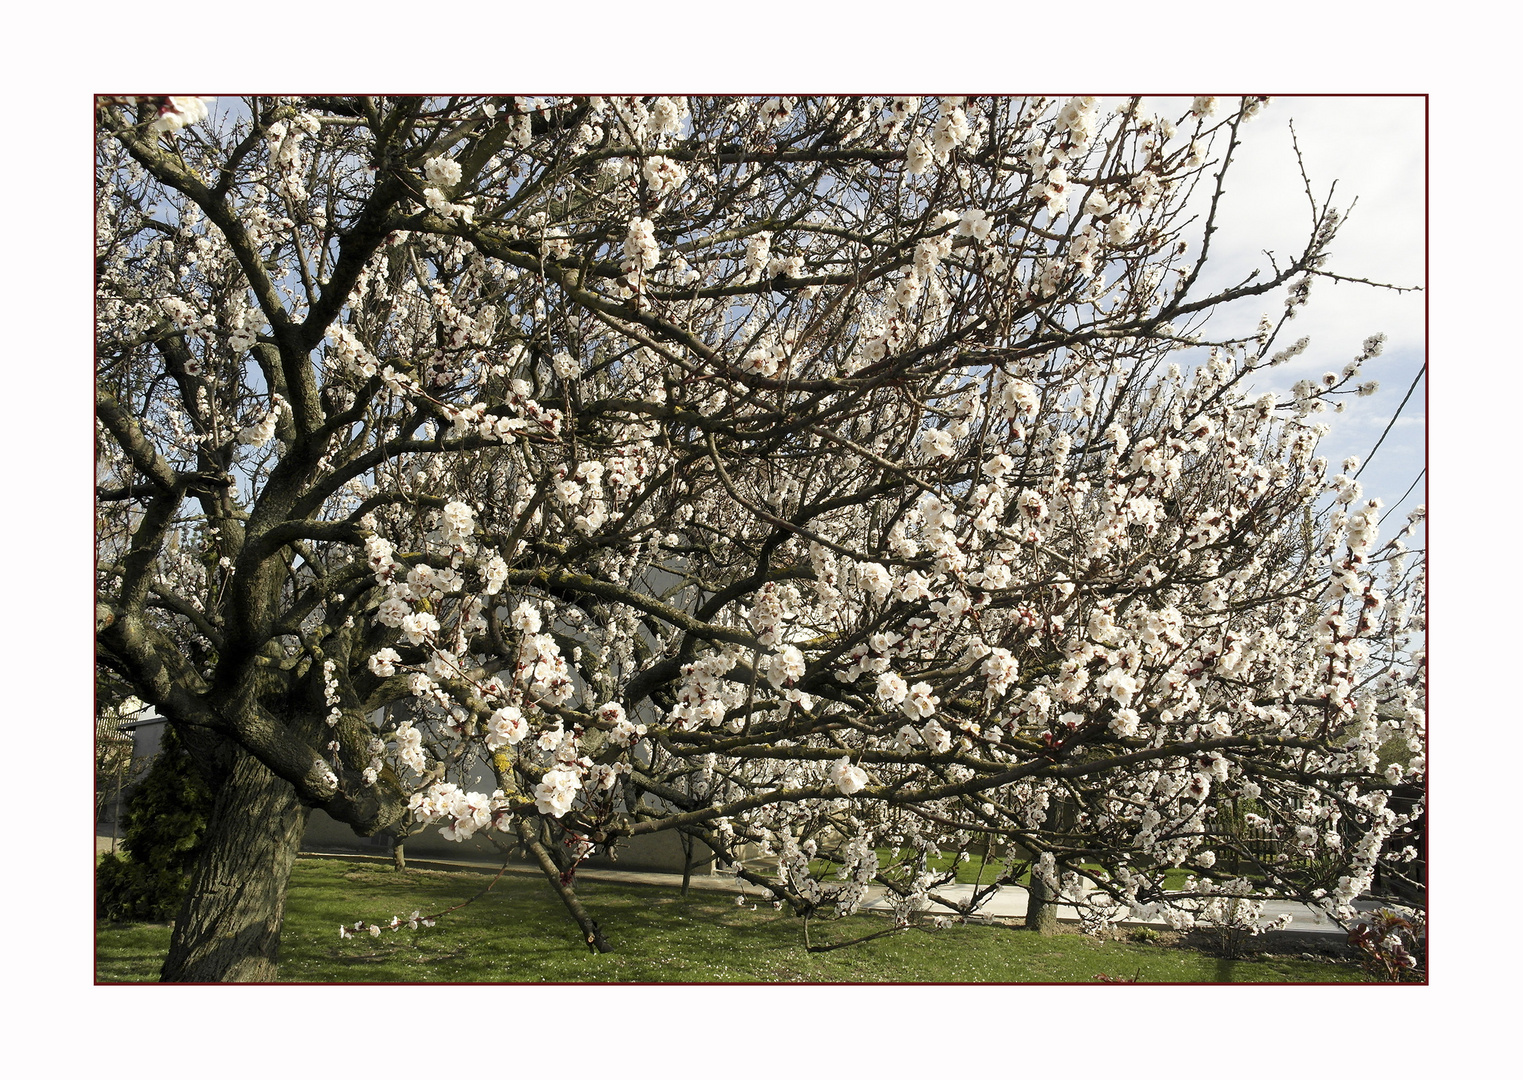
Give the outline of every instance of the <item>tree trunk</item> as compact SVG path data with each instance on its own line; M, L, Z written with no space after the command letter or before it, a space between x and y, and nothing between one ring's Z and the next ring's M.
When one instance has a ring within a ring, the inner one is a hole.
M1058 906L1050 889L1033 871L1030 880L1025 925L1027 929L1043 935L1051 935L1057 932L1058 917Z
M271 982L276 978L279 940L288 879L306 827L308 809L298 801L294 788L244 751L238 749L232 771L218 791L208 825L205 846L174 927L169 953L161 973L162 982Z
M404 849L404 840L399 836L393 838L392 847L392 853L393 869L398 872L405 871L406 867Z

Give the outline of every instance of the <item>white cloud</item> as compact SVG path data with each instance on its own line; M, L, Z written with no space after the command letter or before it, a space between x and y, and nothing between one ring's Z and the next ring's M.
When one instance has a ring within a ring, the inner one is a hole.
M1240 128L1240 143L1227 175L1207 263L1196 289L1220 289L1237 284L1257 269L1261 277L1271 273L1270 254L1282 265L1305 247L1313 222L1309 194L1349 214L1331 247L1327 271L1403 287L1425 284L1425 102L1420 96L1306 96L1275 98L1261 114ZM1372 333L1386 334L1384 354L1366 364L1361 378L1378 380L1381 390L1370 398L1345 397L1346 412L1322 415L1332 430L1318 451L1335 463L1352 454L1365 458L1425 361L1425 294L1319 279L1276 345L1282 347L1305 335L1311 344L1301 356L1258 377L1255 388L1286 393L1294 381L1342 370ZM1419 387L1361 479L1367 491L1393 503L1403 495L1424 464L1424 388ZM1279 318L1285 295L1284 290L1234 303L1213 316L1206 332L1209 337L1251 334L1263 312ZM1188 108L1189 98L1158 98L1148 102L1161 114L1176 118ZM1195 193L1201 220L1196 223L1196 250L1211 192L1202 188ZM1307 175L1304 180L1296 156L1297 146ZM1213 160L1225 150L1225 140L1219 140Z
M1213 239L1214 281L1238 280L1253 267L1267 267L1266 249L1283 257L1301 249L1311 228L1311 210L1294 151L1298 143L1312 194L1321 202L1331 193L1334 207L1352 210L1333 245L1329 271L1404 286L1422 285L1424 270L1424 101L1413 97L1292 97L1275 99L1261 115L1242 127L1242 143L1228 176L1217 233ZM1367 286L1322 281L1314 288L1310 305L1295 319L1296 331L1346 353L1376 330L1388 333L1392 349L1422 343L1423 309L1421 293L1400 294Z

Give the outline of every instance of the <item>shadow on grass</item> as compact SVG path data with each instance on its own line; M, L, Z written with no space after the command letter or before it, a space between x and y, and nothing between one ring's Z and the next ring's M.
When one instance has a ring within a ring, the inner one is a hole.
M671 888L579 879L579 897L610 936L614 952L592 955L563 907L540 878L509 873L481 896L490 874L421 870L397 871L303 858L293 873L282 945L281 981L321 983L564 983L1015 982L1092 983L1103 976L1136 975L1144 982L1293 982L1354 981L1359 972L1277 956L1274 964L1227 960L1191 949L1164 948L1062 934L1047 939L1005 926L957 926L933 933L915 930L824 953L806 952L801 919L750 898L738 906L733 892L694 891L682 898ZM99 981L155 981L169 935L168 927L102 926L97 931ZM394 915L434 914L479 897L440 919L436 928L339 938L338 927L361 921L386 926ZM837 944L890 925L875 915L810 923L811 943Z

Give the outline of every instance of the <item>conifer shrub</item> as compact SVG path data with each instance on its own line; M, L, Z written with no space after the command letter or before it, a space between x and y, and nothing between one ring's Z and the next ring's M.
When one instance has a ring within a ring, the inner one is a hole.
M124 854L106 853L96 866L96 917L119 921L167 921L173 918L187 889L211 808L211 796L207 785L172 730L166 729L161 749L144 779L127 797L123 818Z

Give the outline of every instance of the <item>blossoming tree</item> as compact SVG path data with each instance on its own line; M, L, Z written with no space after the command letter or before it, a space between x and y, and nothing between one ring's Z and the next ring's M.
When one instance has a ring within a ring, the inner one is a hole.
M1321 203L1303 248L1235 287L1206 288L1217 211L1242 126L1265 102L1200 99L1170 118L1132 101L977 98L309 98L252 99L212 116L200 98L101 99L98 104L98 660L170 719L218 793L205 856L175 929L166 979L263 979L273 975L286 879L311 806L372 835L410 819L461 839L483 832L531 852L595 949L609 940L575 895L575 861L640 834L677 829L800 912L851 911L873 880L896 896L902 922L943 880L930 867L938 852L991 851L1100 923L1152 905L1187 921L1221 896L1297 895L1347 912L1405 821L1389 796L1422 776L1421 567L1399 539L1380 542L1378 502L1315 454L1327 401L1356 392L1379 338L1321 381L1269 393L1266 370L1307 348L1280 340L1332 250L1340 215ZM1250 337L1211 335L1212 311L1260 296L1271 310ZM821 882L814 854L841 864L841 883ZM1187 890L1164 886L1176 866L1194 873ZM482 765L496 777L492 790L470 790Z

